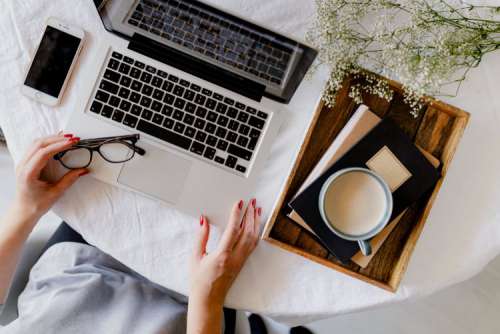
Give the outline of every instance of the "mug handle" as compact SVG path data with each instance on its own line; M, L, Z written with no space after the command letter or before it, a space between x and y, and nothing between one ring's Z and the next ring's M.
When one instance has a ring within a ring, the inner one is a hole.
M370 243L366 240L358 240L358 244L360 249L364 256L370 256L372 253L372 248Z

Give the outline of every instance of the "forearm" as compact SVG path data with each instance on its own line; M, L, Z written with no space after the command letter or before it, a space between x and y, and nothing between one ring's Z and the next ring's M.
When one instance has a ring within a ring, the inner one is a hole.
M222 333L222 325L223 309L222 305L200 301L195 298L192 300L190 299L188 307L187 334L218 334Z
M21 209L15 205L13 205L4 217L0 219L0 304L4 303L14 273L24 244L32 230L38 218L27 215L22 209Z

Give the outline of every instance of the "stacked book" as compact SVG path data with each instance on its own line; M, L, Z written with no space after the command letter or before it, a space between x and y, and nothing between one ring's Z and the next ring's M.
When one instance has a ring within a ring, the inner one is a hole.
M439 161L429 153L419 148L394 124L389 120L382 120L369 110L367 106L362 105L357 110L308 176L296 195L289 203L292 210L287 216L318 237L331 253L344 263L353 262L365 268L404 215L408 207L418 200L432 188L439 178ZM342 169L351 167L359 167L368 168L379 174L387 183L392 192L394 205L391 220L381 232L370 240L373 253L369 256L364 256L360 251L357 243L340 238L331 231L322 220L318 205L320 191L323 184L330 175Z

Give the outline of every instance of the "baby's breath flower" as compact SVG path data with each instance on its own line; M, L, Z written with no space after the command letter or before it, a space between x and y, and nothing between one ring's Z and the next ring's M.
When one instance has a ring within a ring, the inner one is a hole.
M363 75L364 81L352 84L349 94L356 102L362 101L363 92L373 94L390 101L393 96L387 80L364 72L363 68L402 83L405 101L411 108L411 112L415 117L422 108L422 96L427 95L439 95L450 94L444 91L454 85L452 94L456 94L468 71L479 64L485 54L500 49L500 6L472 5L464 0L317 0L317 18L308 34L308 40L320 50L319 62L329 65L332 70L324 99L327 104L332 105L335 101L335 96L347 77L359 78Z

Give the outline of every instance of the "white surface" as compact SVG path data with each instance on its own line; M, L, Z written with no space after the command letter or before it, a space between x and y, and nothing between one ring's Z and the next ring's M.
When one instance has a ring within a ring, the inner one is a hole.
M429 293L465 279L476 273L500 251L500 233L498 201L500 197L500 183L496 175L500 165L498 122L500 99L495 88L500 72L500 53L486 58L480 68L472 71L459 96L449 102L471 112L473 117L411 261L407 274L397 294L391 294L261 242L237 280L227 299L229 306L256 311L290 323L301 323L342 313L365 309ZM152 201L100 183L88 177L78 183L57 206L55 211L94 244L152 280L182 293L188 292L187 262L197 226L195 219L166 209ZM72 108L80 85L78 72L85 71L92 48L87 48L68 88L68 94L62 106L53 110L35 104L20 95L19 86L23 70L29 60L46 18L52 15L68 20L92 32L91 41L97 37L98 19L89 1L15 1L0 0L0 35L3 41L0 45L0 126L4 129L15 159L19 159L33 138L58 131ZM290 114L274 147L267 167L262 176L257 194L267 214L278 195L313 109L314 92L305 97L302 89L294 103L303 104ZM295 36L303 36L314 10L312 1L259 0L251 1L211 1ZM304 89L318 84L307 82Z

